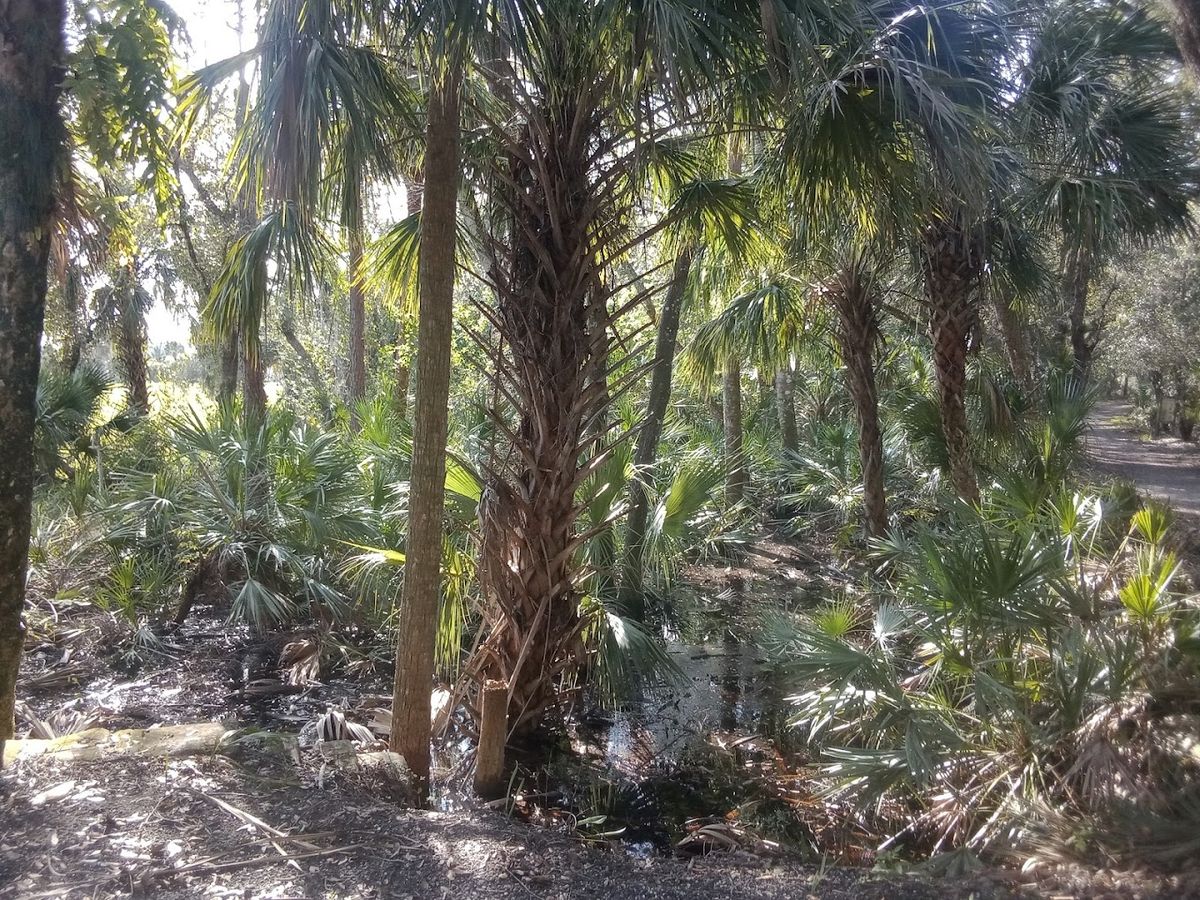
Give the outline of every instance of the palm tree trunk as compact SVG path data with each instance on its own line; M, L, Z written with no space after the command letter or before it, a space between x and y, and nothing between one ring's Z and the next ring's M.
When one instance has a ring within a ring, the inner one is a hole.
M361 223L350 226L348 233L349 323L349 368L347 384L347 398L351 409L352 421L356 421L354 406L364 398L366 393L365 302L363 289L359 282L363 253L363 234Z
M396 362L395 373L395 384L393 400L393 409L397 418L402 421L408 418L408 405L411 377L411 370L407 360L407 352L408 330L406 322L401 322L399 332L398 345L395 349Z
M77 369L81 359L86 332L83 293L83 280L81 268L75 263L69 263L65 268L61 289L67 316L67 334L65 338L62 357L62 363L67 373L73 373Z
M217 399L219 404L224 404L232 402L237 392L239 365L239 353L240 335L239 331L236 330L220 338L218 347L219 357L219 377L217 391Z
M1193 77L1200 77L1200 0L1172 0L1171 4L1174 10L1174 33L1184 61L1192 71Z
M979 493L971 451L971 444L965 404L967 344L977 313L974 294L981 271L981 260L977 242L961 223L951 220L939 220L928 227L924 236L923 264L926 294L930 309L930 321L939 408L946 445L951 479L959 496L970 503L979 503Z
M461 73L451 64L431 88L425 146L425 199L419 255L419 301L414 428L405 573L397 626L397 650L390 743L424 784L428 782L430 763L431 692L433 680L437 614L441 596L440 564L442 555L444 488L452 334L458 189L461 175L459 94Z
M654 358L645 416L642 422L633 458L635 476L629 485L629 502L622 567L621 604L626 614L639 621L644 619L645 607L642 589L645 543L650 498L644 479L655 459L670 399L674 363L679 325L694 253L687 249L676 258L658 322Z
M774 382L775 398L783 448L786 451L795 453L798 449L798 437L794 398L791 380L791 373L786 370L781 370L775 374Z
M124 295L124 308L120 311L117 338L117 355L129 395L129 406L141 415L147 413L149 409L147 374L145 323L134 291L131 287Z
M727 506L733 507L744 498L747 475L743 453L741 369L737 361L731 360L727 362L723 378L723 415L724 451L726 470L725 498Z
M393 399L393 407L398 419L403 420L408 419L408 403L411 377L409 345L410 337L410 328L407 316L402 314L398 324L398 334L395 352L396 365L395 374L395 395ZM424 186L420 179L415 177L404 177L407 216L418 215L422 212L423 205Z
M256 337L242 346L243 397L243 415L248 422L262 422L266 415L267 399L265 388L265 362L263 358L263 350L260 339Z
M1028 391L1032 385L1032 368L1024 324L1008 297L997 291L994 295L994 307L1012 372L1022 387Z
M65 5L63 0L10 0L0 4L0 432L4 437L4 452L0 454L0 599L0 759L4 742L14 736L15 689L24 643L23 613L32 503L35 396L40 363L54 203L54 181L64 135L58 104L64 48Z
M854 404L859 431L860 458L864 491L864 504L866 531L870 537L883 537L887 530L886 497L883 462L883 450L874 362L874 350L878 340L878 326L874 298L857 269L845 269L831 292L839 319L837 336L845 372L846 384Z
M1089 337L1087 319L1087 308L1092 267L1090 250L1081 246L1072 253L1069 263L1065 281L1069 297L1070 309L1069 313L1070 339L1074 374L1081 381L1086 381L1089 376L1093 345Z
M492 421L503 438L487 461L488 481L481 507L479 579L487 600L484 613L487 636L469 671L475 682L495 677L508 683L510 735L527 738L575 694L581 668L588 664L582 634L587 621L580 615L580 583L577 487L607 459L607 451L580 460L597 439L592 429L604 402L606 385L594 376L599 362L609 351L608 287L600 263L611 210L596 201L595 159L591 154L599 116L595 92L580 88L578 97L567 91L521 104L518 113L524 120L519 149L507 156L507 179L496 187L511 218L510 233L488 245L489 266L495 270L496 311L491 317L504 349L495 356L496 390L512 405L514 416L493 410Z

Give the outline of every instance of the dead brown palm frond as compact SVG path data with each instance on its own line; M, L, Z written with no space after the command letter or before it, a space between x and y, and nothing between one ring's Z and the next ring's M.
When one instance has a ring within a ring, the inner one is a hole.
M367 744L373 743L378 739L369 727L360 724L349 720L341 710L331 707L317 720L317 740L322 741L352 741Z
M29 738L49 740L84 731L95 726L100 720L99 710L95 708L84 710L82 706L82 700L74 700L59 706L42 718L25 702L17 701L15 709L17 719L29 724Z
M318 637L303 637L285 644L280 653L279 662L280 669L286 669L286 682L290 685L306 685L317 681L320 675L322 651Z

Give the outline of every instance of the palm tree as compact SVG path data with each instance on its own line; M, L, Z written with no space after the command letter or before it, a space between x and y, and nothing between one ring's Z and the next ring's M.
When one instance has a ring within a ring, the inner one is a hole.
M965 400L966 391L968 338L976 326L978 314L978 295L984 270L983 243L979 228L959 212L936 218L927 225L921 237L919 250L929 314L938 403L952 482L959 497L971 503L978 503L979 492L972 455Z
M267 274L270 259L278 264L281 284L294 290L311 286L317 268L332 266L337 250L326 234L325 217L336 212L350 245L351 400L366 375L361 336L366 321L360 275L363 224L362 189L369 172L392 173L390 153L399 126L412 121L409 92L389 59L367 41L370 5L349 0L273 0L265 5L258 46L193 74L185 83L181 109L192 124L218 84L256 62L260 73L254 91L241 82L238 101L239 126L234 152L244 234L232 247L217 279L204 314L217 338L240 337L246 414L254 418L265 412L265 367L261 334L272 286Z
M23 611L33 485L32 456L35 411L50 244L53 227L55 181L65 133L58 106L64 53L65 2L9 2L0 7L0 30L8 44L0 68L0 387L0 429L5 435L5 452L0 455L0 515L7 524L0 534L0 746L14 735L15 686L24 642Z
M821 26L830 38L815 43L827 48L819 63L792 61L779 101L782 124L776 140L768 147L766 164L786 193L772 201L790 235L789 264L804 269L836 316L835 335L859 425L868 533L879 536L886 527L882 450L874 375L874 352L878 337L878 299L873 258L888 260L914 233L932 239L933 234L926 226L940 197L966 196L979 162L973 130L976 114L974 92L986 84L969 65L980 53L983 29L951 3L917 8L891 2L876 2L842 9ZM973 265L982 266L977 256L968 258L968 271L950 270L942 280L927 281L944 427L953 448L951 473L963 496L975 495L963 403L966 343L972 312ZM781 44L807 53L813 39L796 37ZM810 29L811 23L790 24L784 17L778 26L786 38L788 28ZM947 289L960 276L963 290L953 295Z
M1174 83L1175 47L1168 32L1142 10L1118 4L1047 3L1032 28L1024 63L1017 72L1015 100L1008 115L1017 140L1029 147L1030 186L1026 202L1041 222L1061 235L1064 293L1074 371L1078 378L1087 379L1102 323L1089 320L1088 299L1099 261L1124 242L1150 240L1170 231L1192 227L1188 204L1198 193L1197 147L1183 94Z
M325 162L340 158L342 219L352 237L362 225L358 199L361 167L394 132L393 119L409 120L414 106L383 55L360 42L369 23L383 43L421 35L414 49L431 67L425 131L423 204L418 255L418 322L414 426L404 584L397 621L397 656L391 746L402 754L419 782L427 782L430 764L429 729L437 611L440 601L444 494L458 190L460 178L460 91L470 43L486 21L487 4L425 4L406 12L407 21L353 2L305 3L302 16L293 0L276 0L266 9L259 102L241 137L244 179L279 204L234 250L209 309L223 332L239 325L248 359L258 359L256 333L265 296L258 274L269 252L283 257L303 277L327 246L313 220L323 201ZM192 82L197 93L245 60L238 60L202 74Z
M496 305L482 308L503 349L477 335L480 345L491 348L495 392L506 402L491 415L499 439L485 467L487 485L481 505L480 579L485 595L485 640L468 668L474 679L498 678L508 684L510 729L523 735L539 726L568 697L587 658L582 632L598 613L581 610L580 584L585 574L575 557L589 534L578 529L577 489L606 464L617 445L606 436L605 397L623 392L638 372L610 347L615 324L626 311L647 299L645 290L625 291L612 270L631 250L677 221L669 211L643 230L633 215L648 169L665 137L648 111L670 103L663 77L669 70L680 90L693 73L711 73L719 60L721 21L704 5L662 0L638 9L624 3L571 0L505 18L503 64L487 68L504 111L483 110L490 121L514 123L497 134L504 152L485 170L498 225L482 236L489 283ZM606 356L608 372L628 372L611 383L595 374Z
M787 452L795 453L799 447L792 371L788 368L781 368L776 373L774 379L775 404L783 449Z
M129 407L135 411L145 415L149 410L147 372L145 314L153 304L153 298L141 282L142 273L139 259L135 258L115 272L110 283L95 292L96 319L99 325L112 333L116 359L127 390Z
M832 277L819 284L818 291L836 312L837 322L835 329L836 341L844 368L846 385L854 406L859 432L860 462L864 493L864 508L866 531L870 537L883 537L887 531L887 519L882 432L880 425L875 370L875 351L879 343L877 267L862 255L846 259Z

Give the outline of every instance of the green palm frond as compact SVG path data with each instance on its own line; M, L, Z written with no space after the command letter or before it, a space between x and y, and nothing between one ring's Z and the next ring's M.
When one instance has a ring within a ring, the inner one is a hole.
M783 274L758 287L753 288L735 297L709 322L698 329L684 359L700 379L707 380L729 359L753 358L769 370L785 368L808 326L812 305L804 285L791 275Z

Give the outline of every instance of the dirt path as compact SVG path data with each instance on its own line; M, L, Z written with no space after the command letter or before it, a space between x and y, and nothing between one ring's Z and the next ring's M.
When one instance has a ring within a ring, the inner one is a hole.
M214 756L175 760L109 760L63 765L36 760L0 774L0 898L70 897L239 898L342 898L356 900L722 900L735 897L768 900L994 900L1027 895L1005 878L976 877L938 881L719 852L690 860L632 858L616 849L592 848L553 829L518 825L500 812L476 809L442 813L407 810L384 801L373 787L352 777L307 765L266 778Z
M1087 453L1095 468L1104 473L1132 481L1142 493L1168 502L1180 513L1200 518L1200 446L1170 437L1149 441L1131 427L1132 407L1119 401L1105 401L1098 404L1093 413L1086 442Z

